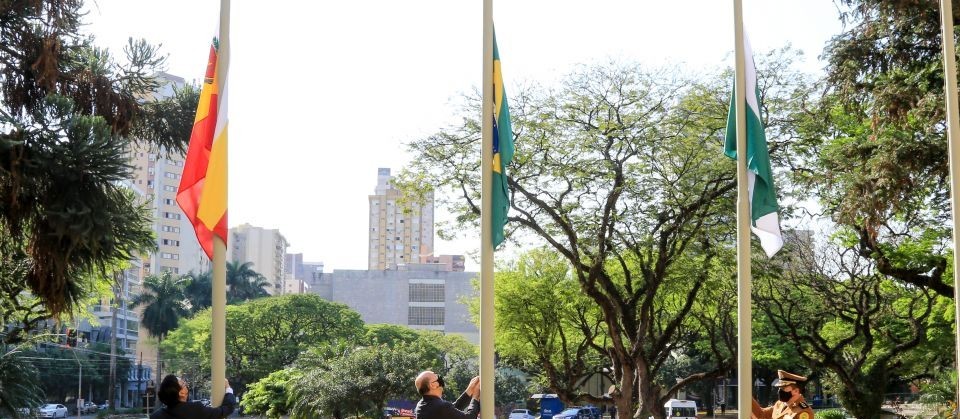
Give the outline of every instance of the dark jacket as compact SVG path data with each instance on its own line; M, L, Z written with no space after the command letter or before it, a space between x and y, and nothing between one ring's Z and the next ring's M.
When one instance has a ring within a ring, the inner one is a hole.
M453 404L438 397L426 395L419 401L415 409L414 414L416 419L477 419L480 409L480 401L472 398L464 392Z
M182 402L156 410L150 415L150 419L215 419L224 418L230 415L234 410L236 406L236 398L234 394L230 393L226 393L223 398L223 402L220 407L208 407L199 402Z

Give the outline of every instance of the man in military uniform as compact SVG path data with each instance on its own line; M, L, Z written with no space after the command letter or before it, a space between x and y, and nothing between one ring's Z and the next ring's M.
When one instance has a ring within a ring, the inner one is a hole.
M801 386L806 382L807 378L778 369L778 379L771 385L778 388L778 400L772 407L762 408L755 398L752 405L752 418L757 419L814 419L814 413L812 409L806 402L802 394L802 390Z

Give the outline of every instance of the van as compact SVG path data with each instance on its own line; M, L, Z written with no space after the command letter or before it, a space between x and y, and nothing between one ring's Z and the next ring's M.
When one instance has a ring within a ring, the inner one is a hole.
M697 415L697 407L695 402L689 400L669 399L664 405L667 419L696 419Z

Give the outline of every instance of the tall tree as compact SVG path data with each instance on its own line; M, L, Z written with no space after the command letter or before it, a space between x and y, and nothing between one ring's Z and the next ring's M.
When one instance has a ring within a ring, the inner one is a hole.
M231 382L241 392L248 385L292 364L300 354L310 348L345 342L355 342L363 332L363 324L359 314L342 304L333 303L311 294L299 294L255 299L242 304L226 306L226 360ZM195 370L198 375L210 370L210 334L211 310L204 310L170 333L161 346L172 359L172 369Z
M790 341L805 364L815 371L826 371L825 380L838 395L845 408L859 419L879 418L887 387L894 378L924 371L930 375L941 368L952 364L952 350L930 346L928 334L931 329L951 330L952 318L944 318L936 309L939 296L931 289L907 285L891 280L877 270L872 260L861 256L853 247L857 245L856 234L847 232L844 245L831 244L821 253L799 248L779 275L757 277L757 304L778 335ZM910 356L911 351L921 350L939 354L939 361L936 357Z
M226 281L229 288L227 294L228 303L233 304L242 302L253 299L265 297L270 295L265 288L270 285L264 276L253 270L253 262L227 261Z
M937 2L862 0L836 0L846 29L830 41L823 56L829 62L825 98L804 123L795 148L805 157L796 159L795 173L803 186L819 198L824 210L834 221L857 232L859 254L873 260L878 272L905 283L931 289L945 297L953 297L952 280L944 277L951 255L950 209L939 9ZM960 15L960 6L954 5L953 15ZM913 252L919 246L926 248L925 252Z
M170 331L176 329L182 319L188 315L189 311L185 304L184 286L186 282L169 271L165 271L158 275L149 275L144 279L142 292L133 299L132 307L142 307L141 323L150 334L162 341Z
M161 367L163 343L169 332L177 328L183 318L189 315L189 310L187 306L184 291L184 280L169 271L164 271L159 276L151 275L144 278L141 293L133 298L131 307L143 307L141 315L141 323L150 335L158 339L157 360L158 374Z
M28 291L39 299L49 316L68 312L91 292L92 283L104 279L115 264L129 260L136 252L154 247L148 213L135 194L125 188L121 181L130 177L130 168L123 157L134 140L179 150L189 137L172 127L185 124L147 124L147 119L162 116L144 111L155 102L141 100L158 87L153 75L164 67L156 48L142 41L129 41L123 61L115 60L107 51L94 46L90 37L80 35L83 0L52 0L48 1L4 1L0 5L0 141L0 280L16 282L3 290L8 301L18 299L17 284L25 284Z
M511 194L510 227L552 248L570 264L571 275L598 308L609 338L603 350L613 368L619 392L613 396L622 419L633 413L633 396L639 399L638 417L663 416L662 402L688 384L720 377L734 366L733 348L717 341L715 368L666 382L658 380L658 371L678 346L691 323L686 322L708 281L718 250L732 240L735 165L721 154L721 142L728 109L730 77L723 75L694 80L643 69L636 65L588 66L569 75L558 90L526 90L511 98L516 154L508 172ZM409 144L414 157L402 184L423 174L423 182L441 189L438 202L457 214L457 223L467 228L479 220L479 144L478 98L468 98L462 124ZM785 99L806 92L805 77L789 71L789 51L759 63L765 97L764 122L772 139L779 140L786 128L786 117L796 104ZM776 145L772 151L774 160L778 159Z
M189 303L189 308L192 315L207 308L212 305L212 272L208 271L203 273L197 273L191 272L186 275L187 280L184 289L184 293Z

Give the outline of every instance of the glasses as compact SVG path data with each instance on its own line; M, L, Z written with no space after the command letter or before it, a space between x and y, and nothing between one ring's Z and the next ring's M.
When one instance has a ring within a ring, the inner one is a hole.
M436 382L441 387L445 387L445 384L442 376L437 375L437 380L431 382Z

